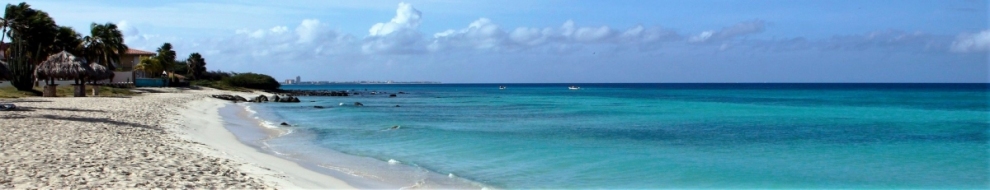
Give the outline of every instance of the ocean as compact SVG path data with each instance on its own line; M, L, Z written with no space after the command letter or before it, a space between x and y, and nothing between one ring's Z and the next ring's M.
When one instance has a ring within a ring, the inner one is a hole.
M250 138L263 149L330 173L386 186L366 187L552 189L717 188L990 188L990 87L986 84L492 84L352 85L284 85L283 89L314 90L347 90L361 94L344 97L299 97L301 103L239 104L250 110L251 117L263 120L266 127L284 131L270 138ZM568 90L571 85L581 86L580 90ZM279 126L282 121L292 126Z

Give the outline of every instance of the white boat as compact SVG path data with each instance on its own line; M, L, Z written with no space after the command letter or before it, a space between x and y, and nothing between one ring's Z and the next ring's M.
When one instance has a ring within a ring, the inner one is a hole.
M506 89L506 87L504 86L499 86L499 89L502 90Z
M578 90L581 88L577 86L569 86L568 89L571 90Z

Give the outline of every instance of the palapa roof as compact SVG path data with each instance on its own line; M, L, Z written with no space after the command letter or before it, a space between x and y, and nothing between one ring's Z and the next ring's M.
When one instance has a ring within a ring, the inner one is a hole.
M114 77L114 72L101 65L93 63L89 64L90 70L89 69L90 72L88 78L90 80L100 80L109 79Z
M35 76L39 79L45 79L49 78L60 79L82 79L86 77L90 74L90 69L83 59L75 56L63 50L62 52L49 56L47 60L38 65L35 70Z

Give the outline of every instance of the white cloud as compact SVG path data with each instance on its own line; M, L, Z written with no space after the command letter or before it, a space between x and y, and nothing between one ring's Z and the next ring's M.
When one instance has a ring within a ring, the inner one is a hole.
M546 42L551 30L550 28L544 29L520 27L514 30L509 34L509 38L512 42L526 46L535 46L540 45Z
M456 30L449 30L434 34L434 38L432 43L427 47L432 51L436 51L444 49L455 48L491 49L497 49L502 45L503 41L507 35L500 27L487 18L481 18L468 25L467 28L455 31Z
M546 48L551 52L573 52L581 49L586 46L596 46L603 45L616 46L620 48L627 46L639 47L641 49L652 49L660 43L673 41L680 38L675 32L657 27L646 28L640 25L623 31L616 30L607 26L589 27L579 27L570 19L557 28L540 28L520 27L510 31L504 30L488 18L481 18L469 24L466 28L455 30L449 30L433 34L433 41L428 48L433 51L461 48L496 51L541 48Z
M397 31L410 29L412 30L416 30L420 23L421 16L421 12L415 9L412 5L407 3L402 2L398 4L398 8L396 11L396 15L390 22L384 23L378 23L372 26L369 30L369 36L384 36L392 33Z
M320 21L315 19L307 19L302 21L302 23L296 28L296 32L299 37L297 43L309 43L314 41L321 37L334 37L332 36L321 36L320 32L328 30L328 26L324 24L320 23Z
M907 32L896 30L882 30L860 35L848 35L836 36L821 42L821 48L828 50L862 50L874 48L897 49L917 51L934 51L943 52L949 49L952 40L950 36L936 35L920 32Z
M395 17L386 23L378 23L373 25L369 30L369 35L362 46L362 50L366 53L406 54L422 52L421 47L422 36L418 29L421 17L421 12L417 10L410 4L402 2L398 6Z
M755 20L751 21L741 22L731 26L723 28L717 31L711 30L705 31L698 34L689 38L688 41L691 42L703 43L704 42L716 42L720 41L731 40L737 37L753 34L760 33L765 30L765 22L761 20Z
M269 36L275 36L280 35L288 31L287 27L283 26L275 26L275 27L265 30L267 29L260 29L252 31L247 29L243 29L237 30L236 29L235 34L242 34L252 38L256 38L260 39L265 38Z
M950 49L955 52L967 53L970 52L981 52L986 53L990 48L990 30L984 30L979 33L975 34L960 34L955 41L953 41Z
M704 42L711 38L714 33L714 31L708 30L710 31L705 31L695 36L693 36L688 40L691 42Z
M118 28L124 36L136 36L139 34L139 30L134 26L129 23L129 22L125 20L122 20L117 23L116 24Z

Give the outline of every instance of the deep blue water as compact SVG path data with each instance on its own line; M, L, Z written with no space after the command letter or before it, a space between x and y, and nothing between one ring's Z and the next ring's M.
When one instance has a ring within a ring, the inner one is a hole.
M264 119L291 122L293 133L268 142L271 148L330 165L339 170L363 172L380 180L409 180L380 173L394 172L392 166L378 167L339 160L321 153L332 150L385 163L389 160L414 169L399 174L417 176L409 183L440 184L448 175L498 188L990 188L990 127L990 89L987 84L439 84L429 85L364 85L282 86L283 89L319 89L356 91L363 95L344 97L299 97L304 102L296 104L256 104L252 106ZM570 85L582 86L581 90L567 90ZM353 107L352 102L362 102L364 107ZM386 95L401 92L394 99ZM387 93L371 96L372 91ZM329 107L315 110L316 105Z

